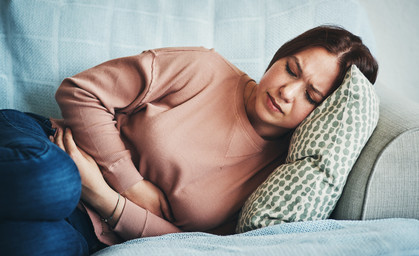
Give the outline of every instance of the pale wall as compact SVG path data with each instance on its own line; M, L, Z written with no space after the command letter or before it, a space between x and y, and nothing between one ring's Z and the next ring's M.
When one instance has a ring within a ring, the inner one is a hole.
M380 66L378 81L396 89L407 96L419 102L419 0L360 0L367 10L376 39L376 56L379 62Z

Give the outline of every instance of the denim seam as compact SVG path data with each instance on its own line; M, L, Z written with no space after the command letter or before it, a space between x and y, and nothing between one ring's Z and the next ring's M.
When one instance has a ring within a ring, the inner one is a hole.
M27 157L23 157L19 159L26 160L31 159L34 157L40 158L41 157L51 148L43 139L40 139L40 140L43 144L46 147L42 147L45 148L40 152L35 153L33 156ZM35 137L30 133L14 125L7 116L0 112L4 119L7 123L9 125L12 127L13 127L20 132L30 136L33 137ZM16 159L12 160L15 161L15 160ZM36 137L35 139L37 139ZM41 128L42 130L42 127Z

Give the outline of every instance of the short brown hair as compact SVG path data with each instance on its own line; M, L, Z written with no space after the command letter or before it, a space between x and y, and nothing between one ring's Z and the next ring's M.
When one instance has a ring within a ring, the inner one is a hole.
M333 85L333 88L337 88L342 82L348 68L354 63L372 84L376 81L378 69L378 63L372 55L367 47L362 42L361 38L338 26L319 26L305 32L281 46L275 54L268 66L266 71L279 59L290 56L307 49L315 47L321 47L327 50L328 52L337 56L339 65L339 73Z

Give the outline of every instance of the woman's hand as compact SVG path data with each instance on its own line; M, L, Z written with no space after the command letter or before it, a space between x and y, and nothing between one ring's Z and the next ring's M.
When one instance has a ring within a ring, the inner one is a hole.
M58 126L55 137L51 139L57 145L71 157L75 163L80 173L82 185L82 194L81 199L86 203L93 207L102 217L106 218L110 216L114 213L112 219L109 223L113 227L119 219L121 213L123 208L123 202L117 204L118 198L118 194L105 181L99 167L93 158L75 144L72 134L70 129L66 129L65 132Z
M105 190L109 187L104 179L102 174L97 164L92 157L82 150L83 149L78 148L74 141L71 130L67 128L64 132L61 128L57 128L56 134L54 139L54 143L67 153L74 161L79 171L81 177L82 183L82 199L89 199L85 198L85 194L90 194L95 191L95 193Z
M63 133L62 124L55 126L57 130L55 137L50 139L70 156L76 164L79 170L82 182L82 200L93 207L102 217L109 217L115 207L117 199L117 194L106 182L97 164L91 156L81 149L77 147L72 136L71 130L67 129ZM121 194L143 208L148 210L154 214L173 222L171 210L164 193L157 187L150 182L145 180L141 180ZM118 211L114 214L117 215Z
M175 221L174 220L171 212L170 207L164 194L160 189L150 182L146 180L141 180L128 189L124 192L122 194L130 200L143 208L148 210L154 214L161 217L166 219L171 222Z

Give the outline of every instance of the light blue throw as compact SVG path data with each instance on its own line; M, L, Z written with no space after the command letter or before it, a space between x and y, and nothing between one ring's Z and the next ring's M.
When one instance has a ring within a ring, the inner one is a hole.
M123 256L136 255L145 255L149 256L158 255L214 255L218 256L227 255L261 255L265 256L274 255L319 255L323 256L332 255L361 255L365 256L380 255L419 255L419 220L411 219L388 219L364 221L338 221L329 219L328 220L288 223L264 228L237 235L225 236L220 236L197 232L171 234L158 237L131 240L121 245L116 245L105 249L95 254L96 256L117 255Z

